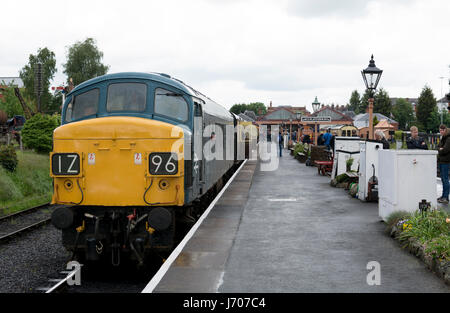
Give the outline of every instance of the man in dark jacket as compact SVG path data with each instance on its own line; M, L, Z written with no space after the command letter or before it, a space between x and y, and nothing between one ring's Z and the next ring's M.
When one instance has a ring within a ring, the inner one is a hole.
M305 134L307 135L304 135L302 143L303 141L304 145L306 142L306 144L310 144L311 143L311 139L309 135Z
M449 180L449 175L448 177L450 162L450 130L445 125L441 125L439 129L441 136L442 136L438 146L438 161L440 173L441 178L443 187L443 193L441 197L436 200L441 203L448 204L449 202L449 191L450 187Z
M280 157L282 157L282 153L284 141L283 135L282 134L280 130L278 137L279 154Z
M324 135L323 133L319 135L317 139L317 145L324 145L325 139L324 141L324 137L323 139Z
M423 138L419 137L418 134L418 129L416 126L412 126L410 129L411 133L411 137L408 138L406 144L407 142L407 148L410 149L419 149L428 150L428 147Z

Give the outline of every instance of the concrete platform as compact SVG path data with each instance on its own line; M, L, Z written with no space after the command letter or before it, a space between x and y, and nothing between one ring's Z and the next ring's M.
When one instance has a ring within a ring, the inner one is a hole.
M276 171L262 172L255 162L248 162L243 168L162 278L152 292L187 292L191 293L210 292L232 293L247 292L398 292L449 292L450 288L440 279L426 268L420 260L402 249L399 244L384 233L385 225L379 220L377 203L364 203L351 197L341 189L329 186L329 177L319 176L315 167L307 167L290 156L285 150ZM378 261L381 267L381 285L369 286L366 280L368 273L367 264L371 261Z

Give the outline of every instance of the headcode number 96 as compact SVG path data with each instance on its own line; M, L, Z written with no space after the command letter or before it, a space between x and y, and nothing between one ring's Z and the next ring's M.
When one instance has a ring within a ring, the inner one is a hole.
M149 168L150 174L155 175L174 175L178 173L178 162L176 153L164 152L158 153L151 153L149 157Z

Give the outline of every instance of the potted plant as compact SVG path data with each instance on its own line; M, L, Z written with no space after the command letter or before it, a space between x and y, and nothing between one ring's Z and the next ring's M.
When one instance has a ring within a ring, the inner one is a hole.
M350 158L346 160L346 171L349 172L351 171L351 169L354 159L350 157Z

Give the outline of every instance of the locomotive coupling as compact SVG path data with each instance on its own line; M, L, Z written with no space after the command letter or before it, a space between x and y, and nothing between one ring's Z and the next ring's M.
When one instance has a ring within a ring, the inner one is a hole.
M73 225L74 218L74 214L71 208L67 207L60 207L53 211L52 215L51 216L51 221L54 226L59 229L66 229Z

